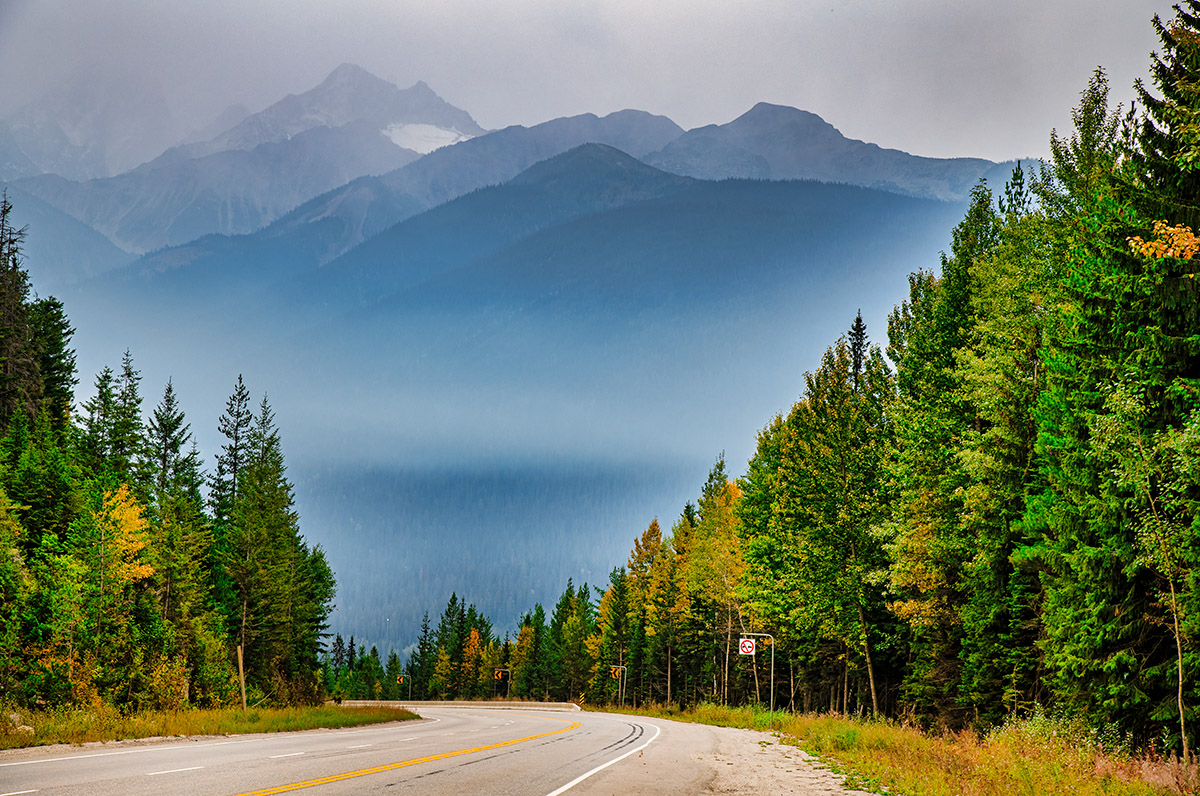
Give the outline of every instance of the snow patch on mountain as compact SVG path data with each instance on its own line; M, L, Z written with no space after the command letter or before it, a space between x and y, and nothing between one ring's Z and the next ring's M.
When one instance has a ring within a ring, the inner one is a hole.
M402 123L390 125L380 132L398 146L424 155L446 146L470 139L474 137L454 129L447 129L424 123Z

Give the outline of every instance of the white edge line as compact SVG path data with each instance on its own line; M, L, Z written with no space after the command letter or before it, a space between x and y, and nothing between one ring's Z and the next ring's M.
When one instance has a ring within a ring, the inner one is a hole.
M28 790L11 792L3 794L0 794L0 796L20 796L23 794L35 793L39 791L35 789L36 790Z
M269 756L270 759L275 759L284 758L303 755L305 753L302 751L297 751L299 752L288 753Z
M363 744L359 745L352 745L347 747L348 749L352 749L367 748L372 746L374 744Z
M177 769L154 772L148 772L146 776L155 776L165 774L176 773L197 770L204 768L203 766L190 767Z
M545 796L558 796L584 781L595 774L635 753L644 749L657 738L662 729L656 725L651 724L655 729L655 735L641 745L611 760L596 767L548 794Z
M66 756L0 763L0 768L27 765L40 764L101 757L160 751L178 748L177 744L166 743L160 746L150 746L134 749ZM236 740L197 744L194 748L249 743L253 740ZM20 793L30 793L38 791L23 791L10 794L0 794L0 796L15 796Z

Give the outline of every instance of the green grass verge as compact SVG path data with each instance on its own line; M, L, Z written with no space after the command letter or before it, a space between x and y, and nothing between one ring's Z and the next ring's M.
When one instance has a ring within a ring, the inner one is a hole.
M856 719L833 715L775 713L773 724L781 743L793 744L818 757L844 777L848 787L882 793L915 796L1125 796L1154 796L1197 793L1197 765L1185 766L1153 756L1110 748L1080 724L1039 715L1011 722L984 736L971 732L935 735L891 721ZM767 730L769 716L766 710L702 705L688 712L665 708L623 712L722 726Z
M0 749L63 743L67 744L158 737L205 735L223 735L346 727L420 718L415 714L402 709L381 706L349 707L325 705L316 707L276 708L256 708L244 713L239 709L187 710L171 712L146 712L127 716L113 710L64 709L44 711L4 711L0 716ZM22 725L33 730L20 730Z

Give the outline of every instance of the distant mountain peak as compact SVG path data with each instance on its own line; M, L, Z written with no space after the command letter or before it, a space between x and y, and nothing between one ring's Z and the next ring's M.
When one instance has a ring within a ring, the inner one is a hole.
M600 143L585 143L533 165L512 180L515 185L537 183L566 176L576 178L584 174L593 177L603 174L639 175L647 177L675 177L655 168L612 146Z
M732 122L766 120L789 120L793 121L802 120L815 123L832 128L833 126L816 113L790 106L770 103L760 101Z
M331 72L323 82L327 83L336 82L343 82L349 80L369 79L378 80L382 80L373 74L359 65L348 62L344 62L331 71Z
M817 114L789 106L760 102L729 123L692 129L660 150L645 157L645 162L673 173L705 179L746 178L779 180L811 179L877 188L919 197L952 200L963 199L978 178L995 164L981 159L942 159L923 158L847 137Z
M377 76L360 66L350 63L343 63L334 69L318 86L298 96L303 97L319 97L323 94L341 95L350 94L366 98L380 98L400 91L395 85Z
M843 141L848 140L831 124L815 113L789 106L760 102L746 112L727 124L715 129L727 128L731 130L752 131L761 131L765 134L775 136L782 134L805 138L810 146L814 138L830 141Z
M317 86L300 94L290 95L206 142L190 147L187 154L192 157L228 150L250 150L264 143L283 141L316 127L336 128L356 123L368 124L395 142L393 132L407 125L428 126L459 133L458 139L473 137L484 132L468 113L447 103L422 81L407 89L402 89L353 63L343 63L337 67Z

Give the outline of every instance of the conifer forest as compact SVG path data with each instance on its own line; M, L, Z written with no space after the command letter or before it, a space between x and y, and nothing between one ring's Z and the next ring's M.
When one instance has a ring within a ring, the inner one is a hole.
M0 198L0 358L0 421L6 429L0 449L0 701L28 706L110 706L131 710L232 704L240 699L239 649L249 698L255 702L310 703L324 697L316 674L322 633L334 594L334 577L320 548L308 546L300 533L274 415L265 395L256 408L240 375L218 424L225 441L209 478L171 382L146 417L140 374L127 352L118 371L107 367L96 377L93 396L74 409L74 390L78 382L71 343L74 333L61 301L33 297L20 252L25 233L9 223L12 204Z
M1200 729L1200 293L1196 272L1200 222L1200 1L1184 0L1173 18L1153 20L1162 45L1133 109L1111 105L1107 74L1098 68L1081 92L1070 130L1051 133L1049 162L1021 164L1005 186L978 184L941 260L910 276L884 331L847 316L846 334L830 344L793 406L766 420L741 476L719 455L696 499L673 517L633 531L630 554L601 584L568 583L554 606L532 605L516 628L497 628L462 594L428 615L407 659L325 633L336 584L322 551L302 535L269 400L256 403L239 375L218 424L225 441L208 475L170 382L148 413L132 358L96 376L92 397L77 405L71 325L61 302L32 296L21 255L22 235L0 215L0 551L0 702L141 707L231 704L238 700L238 647L251 700L284 703L339 698L472 699L506 696L603 704L766 704L772 691L777 708L899 717L932 728L985 728L1038 708L1053 709L1184 754ZM738 641L746 633L763 634L756 656L739 656Z

